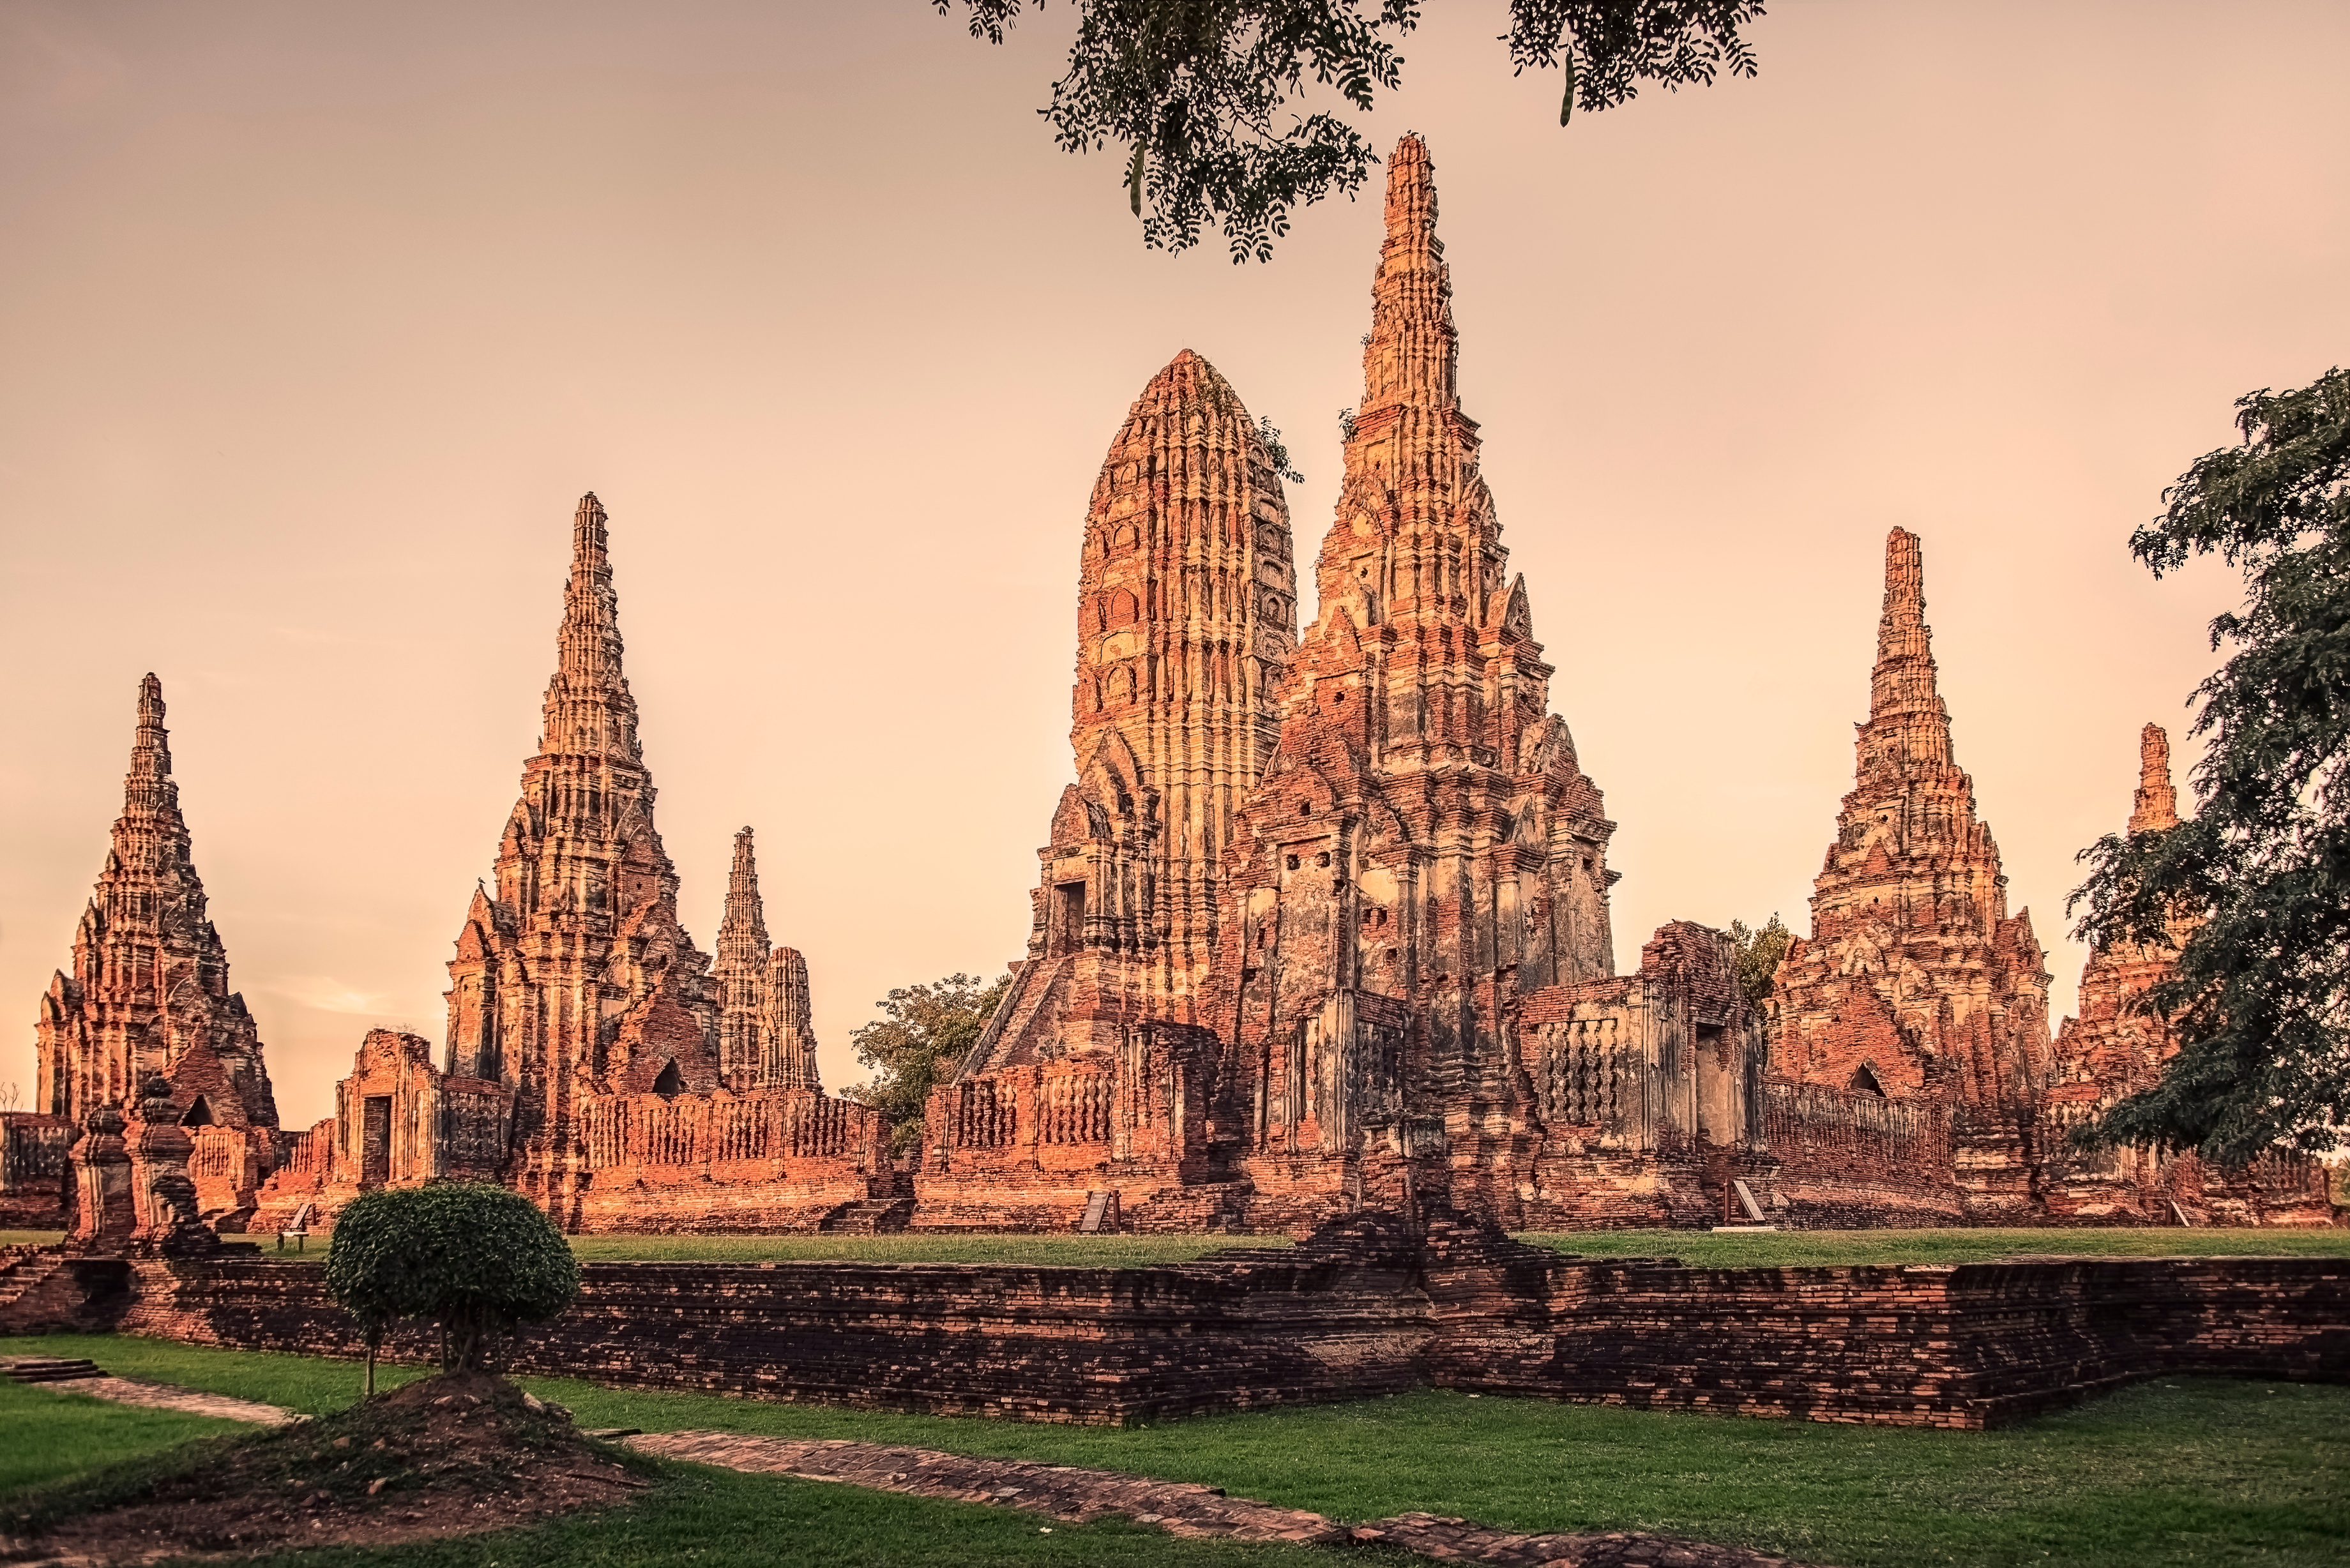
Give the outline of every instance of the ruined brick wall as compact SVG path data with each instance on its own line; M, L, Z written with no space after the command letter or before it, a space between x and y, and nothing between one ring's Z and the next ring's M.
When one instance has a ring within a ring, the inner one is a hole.
M1929 1226L1960 1223L1962 1197L1955 1178L1953 1114L1950 1106L1932 1100L1895 1100L1826 1085L1773 1082L1764 1088L1763 1140L1779 1164L1779 1191L1792 1220L1811 1227Z
M1647 1407L1962 1428L1998 1426L2150 1374L2198 1370L2338 1381L2350 1377L2350 1261L2232 1258L1807 1269L1685 1269L1668 1259L1581 1260L1514 1242L1490 1229L1438 1216L1419 1240L1389 1217L1363 1214L1333 1225L1294 1251L1233 1252L1180 1267L1115 1270L1006 1266L813 1264L592 1264L581 1299L563 1318L520 1336L512 1363L521 1372L870 1407L1100 1423L1372 1396L1417 1384ZM122 1331L240 1348L356 1355L358 1340L312 1264L234 1258L205 1263L141 1262ZM430 1345L413 1335L404 1353L421 1359Z
M78 1131L66 1117L22 1112L0 1112L0 1228L38 1230L62 1229L67 1222L67 1198L70 1176L68 1153Z
M588 1264L581 1298L561 1319L522 1334L509 1363L516 1371L845 1406L1100 1424L1401 1391L1417 1382L1414 1353L1426 1333L1426 1302L1409 1288L1408 1264L1389 1256L1357 1260L1337 1248L1149 1270L843 1264ZM325 1293L317 1265L252 1260L193 1266L141 1265L139 1301L120 1322L122 1331L225 1346L356 1355L360 1346L348 1319ZM430 1347L414 1334L391 1353L421 1359Z
M2174 1259L1804 1269L1682 1269L1659 1260L1522 1264L1514 1281L1484 1268L1430 1269L1438 1327L1429 1353L1430 1377L1442 1386L1645 1407L1892 1425L1977 1428L2002 1426L2155 1373L2195 1371L2340 1381L2350 1378L2350 1262L2337 1260Z

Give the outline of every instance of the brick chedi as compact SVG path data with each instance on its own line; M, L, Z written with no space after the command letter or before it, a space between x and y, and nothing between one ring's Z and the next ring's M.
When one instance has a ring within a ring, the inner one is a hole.
M1392 159L1362 406L1347 441L1340 504L1319 560L1320 618L1292 656L1289 539L1277 482L1237 399L1196 356L1181 355L1138 400L1097 484L1084 545L1075 741L1079 782L1064 795L1044 857L1029 952L1003 1006L955 1078L931 1099L916 1224L1062 1224L1118 1213L1131 1228L1298 1227L1358 1204L1446 1196L1513 1221L1580 1213L1604 1222L1653 1221L1679 1212L1661 1158L1695 1154L1701 1125L1743 1150L1760 1042L1730 973L1728 939L1697 927L1667 928L1635 976L1613 977L1605 810L1555 716L1523 583L1508 577L1492 498L1478 471L1478 435L1455 392L1456 339L1426 148L1407 137ZM1609 1092L1543 1100L1579 1074L1605 1075ZM1709 1212L1694 1167L1681 1171L1680 1197Z
M369 1033L339 1092L329 1155L296 1160L309 1181L281 1183L275 1207L312 1199L330 1210L347 1194L378 1185L456 1175L494 1177L518 1188L567 1228L595 1230L795 1229L864 1199L879 1164L874 1114L818 1091L804 961L792 949L768 948L748 829L738 838L716 968L678 919L679 878L654 824L655 788L639 741L637 708L625 677L604 510L591 493L578 504L555 674L545 695L540 751L525 763L521 793L501 836L491 886L476 886L450 962L445 1068L435 1071L423 1040L388 1030Z
M759 888L753 829L745 826L736 836L725 910L716 940L716 960L712 971L720 1010L718 1054L721 1081L736 1093L768 1088L820 1089L806 960L795 949L769 945Z
M153 1121L167 1107L194 1142L188 1161L198 1210L222 1229L239 1230L253 1211L257 1188L276 1160L277 1113L257 1027L241 995L231 990L225 945L210 918L172 771L161 682L151 672L140 685L135 736L124 801L96 888L74 936L71 973L57 973L41 1002L36 1030L39 1114L78 1134L99 1113ZM8 1128L12 1153L36 1130L28 1124ZM169 1096L152 1094L158 1079Z
M2322 1171L2302 1159L2278 1154L2232 1170L2213 1170L2194 1156L2133 1145L2086 1153L2067 1147L2064 1136L2133 1095L2153 1088L2180 1044L2166 1018L2140 1005L2147 991L2176 974L2178 953L2199 922L2183 915L2172 921L2168 941L2106 944L2094 948L2081 975L2076 1016L2066 1018L2058 1032L2040 1120L2043 1200L2051 1219L2085 1222L2324 1223L2329 1219ZM2140 733L2138 781L2126 830L2130 836L2164 832L2179 825L2167 732L2149 722Z
M1535 1081L1546 1074L1550 1043L1522 1030L1522 1010L1563 1016L1582 1001L1606 1016L1607 1069L1625 1073L1626 1100L1591 1116L1592 1138L1653 1155L1652 1133L1690 1133L1640 1079L1674 1060L1671 1044L1628 1017L1693 971L1658 950L1640 975L1614 987L1607 851L1613 826L1564 722L1548 711L1548 677L1524 580L1509 575L1493 499L1480 472L1480 435L1457 395L1457 338L1430 161L1419 138L1405 137L1391 156L1361 403L1347 436L1340 495L1315 567L1320 607L1281 689L1281 746L1238 823L1226 883L1213 1020L1230 1042L1217 1131L1240 1145L1257 1217L1299 1225L1347 1203L1432 1192L1511 1224L1611 1206L1607 1177L1541 1166L1579 1141L1545 1120ZM1747 1052L1742 1001L1731 984L1707 1007L1656 998L1673 1023L1725 1039L1720 1060ZM1697 970L1721 970L1727 939L1690 927ZM1624 1179L1661 1193L1657 1171L1645 1166ZM1696 1078L1694 1037L1679 1057Z
M1856 732L1856 787L1843 799L1835 835L1812 896L1812 935L1792 944L1774 978L1773 1076L1832 1093L1811 1100L1823 1107L1843 1096L1944 1106L1954 1116L1951 1168L1877 1174L1893 1187L1943 1190L1977 1220L2019 1215L2031 1205L2028 1131L2050 1064L2046 969L2027 911L2009 915L1998 847L1976 812L1971 779L1956 763L1925 617L1919 540L1898 527L1890 535L1869 716Z
M921 1217L929 1224L1059 1213L1098 1188L1106 1158L1135 1179L1171 1180L1201 1146L1199 1125L1215 1064L1215 1038L1201 1017L1216 948L1220 871L1235 814L1274 745L1274 691L1295 643L1295 592L1288 514L1279 475L1242 400L1207 360L1185 349L1146 385L1114 440L1095 487L1082 537L1071 743L1076 776L1055 807L1033 903L1032 936L1012 987L958 1078L932 1102ZM1005 1163L1054 1170L1006 1197L992 1175Z

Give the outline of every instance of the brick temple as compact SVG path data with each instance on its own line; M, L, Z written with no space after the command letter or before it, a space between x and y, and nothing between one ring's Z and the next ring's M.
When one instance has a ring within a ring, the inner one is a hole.
M360 1190L456 1177L510 1184L573 1231L1005 1230L1307 1231L1357 1210L1461 1211L1516 1230L1716 1224L2327 1223L2322 1170L2284 1156L2226 1172L2159 1150L2075 1151L2065 1134L2157 1079L2178 1042L2134 1001L2170 972L2186 935L2092 953L2076 1016L2051 1038L2045 958L1955 753L1928 627L1921 541L1892 530L1867 716L1810 912L1762 1005L1749 1004L1726 933L1675 920L1616 971L1606 804L1550 698L1531 584L1513 572L1458 382L1459 344L1428 149L1407 136L1390 159L1359 406L1347 432L1340 498L1315 559L1316 618L1301 632L1291 519L1274 459L1235 388L1188 348L1143 387L1106 454L1079 538L1069 784L1052 807L1013 982L977 1043L931 1097L920 1146L893 1167L875 1112L822 1089L802 954L769 940L751 828L738 834L712 953L684 930L625 674L604 508L581 499L539 747L456 931L444 1038L369 1032L328 1119L302 1134L280 1131L260 1048L188 856L153 675L144 681L125 808L72 957L40 1007L40 1110L0 1115L0 1224L70 1224L87 1245L288 1224L317 1229ZM2178 824L2166 735L2145 730L2131 834Z
M300 1138L264 1196L267 1218L283 1223L310 1204L328 1210L369 1187L443 1178L491 1179L516 1187L572 1231L805 1229L890 1179L872 1111L823 1093L816 1073L805 961L795 950L768 944L750 828L738 834L714 963L679 922L679 877L654 824L655 787L639 740L637 709L624 673L605 511L592 493L578 503L555 671L545 696L540 751L525 763L520 796L502 829L490 878L473 891L449 961L448 1027L439 1067L427 1040L385 1029L369 1033L338 1093L337 1115Z
M174 1169L192 1183L193 1202L202 1217L235 1230L254 1211L260 1185L279 1159L278 1116L256 1024L242 996L230 989L226 946L212 920L172 773L161 683L151 672L140 681L122 815L115 821L97 885L74 933L69 972L57 972L40 1002L35 1036L39 1073L36 1113L0 1117L0 1223L56 1224L72 1144L96 1127L124 1132L126 1116L142 1127L167 1111L172 1140L187 1139ZM103 1199L133 1211L128 1164L109 1167ZM170 1095L150 1113L151 1088L159 1079Z

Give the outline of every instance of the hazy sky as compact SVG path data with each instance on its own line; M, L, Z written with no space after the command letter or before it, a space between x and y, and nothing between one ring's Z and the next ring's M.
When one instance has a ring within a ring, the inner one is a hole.
M441 1039L445 960L535 743L577 494L608 504L629 667L690 929L713 940L733 830L758 827L770 932L808 954L827 1082L856 1077L847 1037L889 985L999 966L1023 950L1035 855L1064 779L1079 532L1097 467L1132 397L1180 348L1196 348L1290 436L1300 559L1327 526L1379 233L1377 199L1307 210L1269 266L1143 250L1115 156L1065 156L1037 118L1075 14L1063 5L992 50L918 0L614 3L8 0L0 4L0 1016L17 1011L0 1071L30 1101L36 997L68 950L120 805L139 676L161 674L197 862L292 1126L323 1116L366 1028L405 1022ZM2202 628L2237 592L2217 568L2155 584L2125 544L2193 458L2230 440L2232 400L2350 362L2350 5L1778 3L1754 34L1762 76L1556 125L1557 78L1509 78L1500 0L1442 0L1407 47L1407 86L1367 126L1430 138L1462 337L1461 387L1565 714L1614 817L1618 965L1666 919L1804 918L1865 710L1886 530L1916 529L1957 748L2071 1002L2081 951L2063 937L2074 850L2126 815L2140 723L2169 723L2213 661Z

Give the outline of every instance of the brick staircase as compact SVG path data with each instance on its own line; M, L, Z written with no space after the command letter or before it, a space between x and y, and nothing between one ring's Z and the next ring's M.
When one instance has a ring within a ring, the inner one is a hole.
M846 1203L828 1212L817 1224L819 1232L850 1234L874 1234L900 1232L906 1230L916 1202L911 1197L871 1199Z
M28 1357L8 1358L6 1369L9 1379L18 1383L47 1383L97 1378L106 1376L95 1363L86 1358Z

